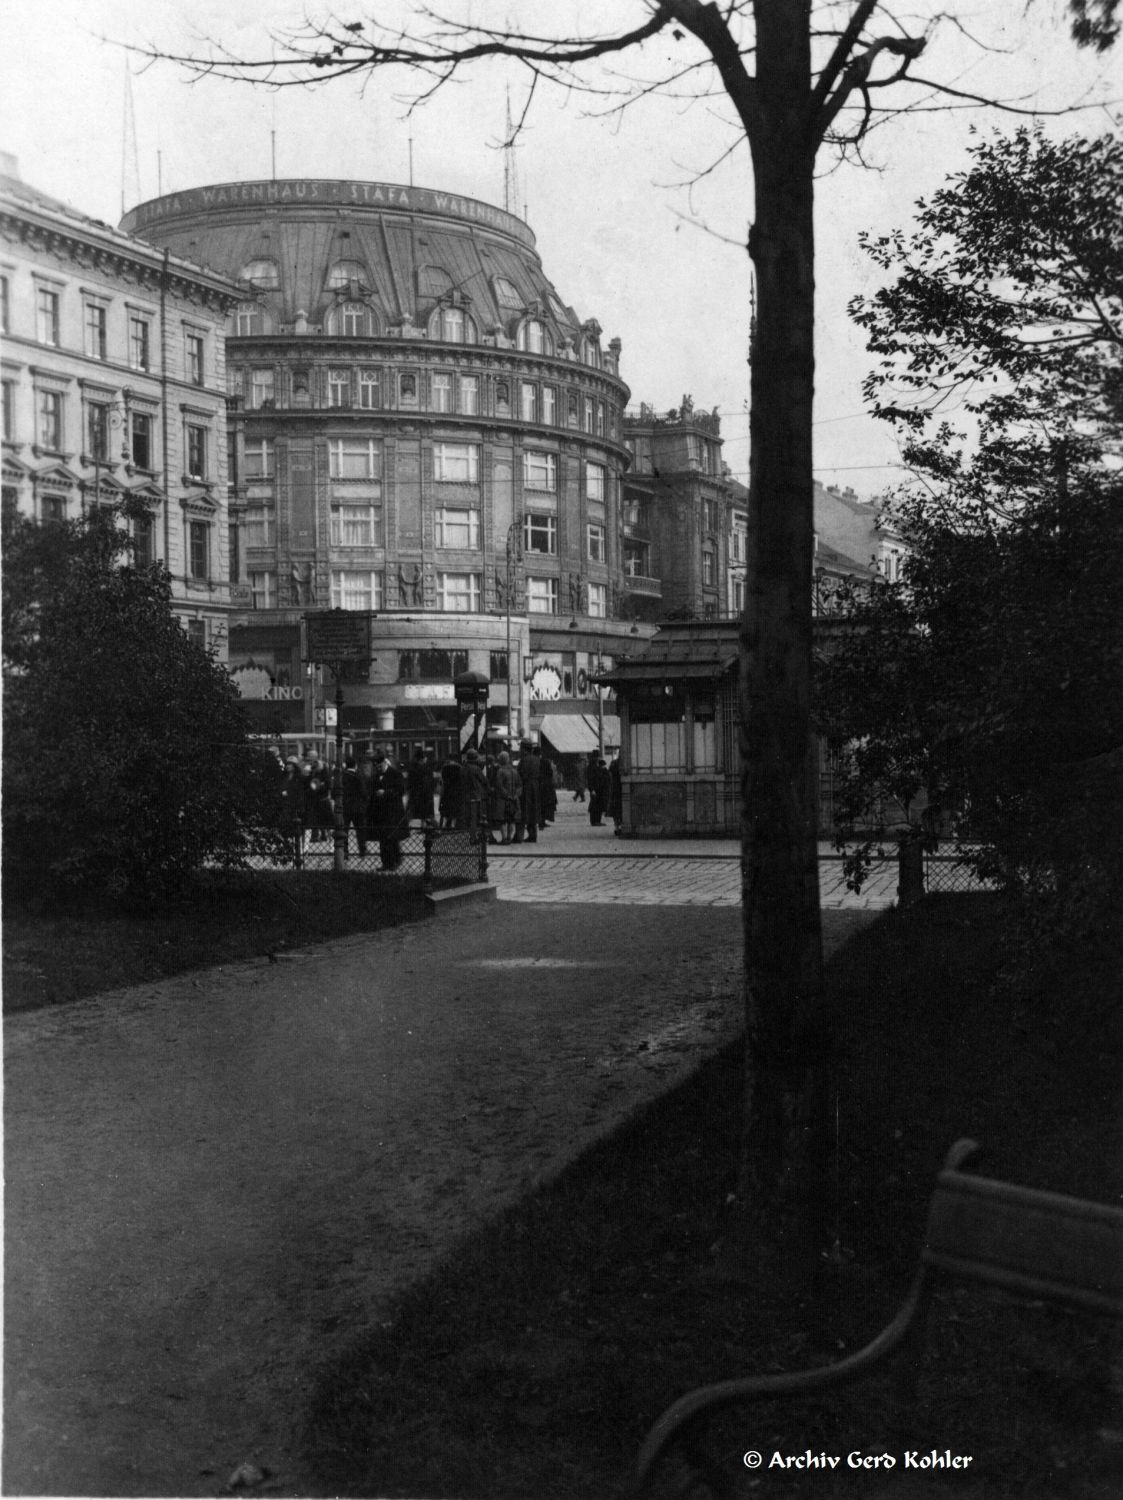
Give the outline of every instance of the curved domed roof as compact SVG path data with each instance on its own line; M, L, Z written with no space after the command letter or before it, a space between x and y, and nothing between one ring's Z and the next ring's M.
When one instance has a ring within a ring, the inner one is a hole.
M193 189L142 203L123 217L122 229L247 283L247 294L264 302L278 324L292 324L302 312L313 325L343 295L357 296L377 309L385 325L411 324L420 328L440 301L454 300L468 309L482 332L509 327L526 315L554 325L561 339L578 340L582 324L544 274L532 231L521 220L489 204L431 189L370 182L301 179L223 184Z

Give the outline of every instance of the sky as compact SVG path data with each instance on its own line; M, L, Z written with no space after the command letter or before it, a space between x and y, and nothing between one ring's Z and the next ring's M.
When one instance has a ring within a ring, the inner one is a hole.
M136 201L204 184L281 176L411 182L436 187L504 206L505 118L522 110L529 79L512 65L481 64L407 117L403 74L341 80L311 89L270 90L211 79L194 82L172 63L144 67L114 42L196 53L210 37L258 56L269 54L268 34L319 12L309 0L0 0L0 148L17 156L23 180L111 224ZM621 369L632 399L665 411L689 395L697 408L720 410L726 463L747 483L749 266L744 247L752 200L747 146L738 145L725 100L651 97L613 114L606 97L538 91L516 153L517 208L534 230L546 273L569 304L624 342ZM858 246L858 234L909 226L915 202L966 165L971 130L1016 129L1016 115L971 107L935 110L932 91L917 87L892 93L894 106L923 105L874 131L863 164L836 166L824 150L817 197L815 477L872 498L902 479L895 436L864 412L860 387L871 363L861 333L845 315L851 297L874 290L877 277ZM893 10L929 32L921 76L1039 111L1081 103L1080 112L1042 119L1049 134L1101 134L1121 120L1123 51L1101 58L1070 43L1060 0L905 0ZM583 27L631 24L646 11L642 0L445 0L444 15L491 15L537 31L569 14ZM677 65L698 45L686 38L616 62L616 79L597 76L601 86L655 77L668 56ZM379 0L379 19L406 14L408 0ZM366 7L335 3L344 20L360 18Z

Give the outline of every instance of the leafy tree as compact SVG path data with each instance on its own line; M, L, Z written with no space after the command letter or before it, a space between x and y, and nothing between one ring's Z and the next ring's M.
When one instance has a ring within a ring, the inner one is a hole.
M4 516L4 860L9 889L21 895L78 889L131 898L172 896L205 864L232 866L274 846L267 825L277 797L273 764L247 738L247 724L228 674L185 634L172 612L169 578L161 568L133 568L122 508L98 507L77 522L37 525L9 510Z
M520 31L447 18L419 3L401 31L369 19L308 21L298 33L276 36L266 56L241 59L219 43L208 56L175 57L195 72L286 87L398 68L419 76L416 104L485 59L506 59L524 66L531 80L528 108L540 86L604 93L604 78L583 82L589 65L627 53L658 57L657 76L635 83L630 98L689 90L730 107L736 142L747 142L752 168L752 224L748 244L759 297L751 369L749 552L742 659L745 996L747 1055L741 1224L744 1244L761 1254L777 1239L776 1207L801 1142L814 1141L811 1071L822 988L815 787L810 731L813 518L812 441L814 270L813 197L817 157L824 146L857 155L886 90L899 86L986 102L916 72L928 39L879 0L850 0L813 7L810 0L641 0L617 26L600 16L583 35ZM1074 0L1071 13L1078 41L1099 46L1110 43L1117 0ZM827 1186L811 1172L800 1183L806 1200L821 1207ZM824 1140L809 1155L825 1170ZM149 57L168 57L156 49L137 49Z
M895 520L912 547L900 587L882 586L852 611L853 629L823 672L819 702L823 727L849 751L848 811L860 817L888 792L901 802L963 808L982 866L1053 910L1052 933L1084 932L1121 898L1122 810L1107 790L1123 749L1123 590L1116 561L1123 538L1123 486L1117 461L1123 424L1123 150L1114 139L1051 141L1025 130L974 147L972 167L919 209L919 231L884 237L867 248L897 279L853 311L883 360L869 382L883 416L911 433L908 453L922 480L895 498ZM976 431L955 432L938 414L950 393L961 399Z
M894 278L874 296L851 304L853 318L868 331L870 351L882 357L865 385L876 412L906 434L905 459L945 497L953 497L958 510L1011 512L1094 471L1106 454L1123 452L1123 143L1116 136L1049 141L1035 128L975 144L970 168L918 207L916 230L862 240L875 263ZM958 431L945 413L961 405L968 421Z

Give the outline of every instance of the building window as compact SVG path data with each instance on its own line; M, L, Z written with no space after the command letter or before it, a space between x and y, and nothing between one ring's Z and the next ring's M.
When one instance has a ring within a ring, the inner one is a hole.
M435 543L438 548L451 549L455 548L477 550L480 544L480 513L477 509L444 507L436 511L435 526Z
M481 606L481 583L480 576L475 574L443 573L437 574L437 586L438 608L444 612L467 613L477 613Z
M85 352L88 357L103 361L107 358L107 310L104 304L88 301L85 306Z
M510 415L510 391L508 381L499 379L496 383L495 391L496 413L500 415Z
M153 419L148 413L132 412L130 419L130 452L132 464L137 468L150 471L154 468L152 435L153 431Z
M266 258L251 260L241 269L240 278L261 289L275 289L279 287L279 276L277 266L273 260Z
M468 654L466 650L452 650L439 648L399 651L399 663L398 682L438 682L447 683L468 669Z
M271 547L273 543L273 526L274 510L271 504L259 502L247 505L244 515L243 532L245 545L252 548Z
M382 546L381 508L372 497L333 501L331 509L331 544L336 547L347 546Z
M547 555L557 555L557 521L554 515L527 514L524 519L524 547L526 551Z
M8 441L15 441L16 435L15 410L15 382L5 378L2 383L3 395L3 440Z
M350 406L350 370L330 369L328 373L328 405L333 408L341 408Z
M744 576L737 576L732 579L731 600L733 610L738 614L743 613L745 606L745 594L746 588Z
M527 577L527 607L529 613L557 615L558 611L559 585L558 579Z
M452 411L452 376L448 374L434 374L431 378L431 409L440 413L447 413Z
M245 445L244 466L244 477L248 480L268 479L274 476L274 442L270 439L248 440Z
M330 310L327 317L327 332L331 335L337 335L350 338L366 337L370 329L370 316L368 307L364 303L351 301L339 304Z
M716 533L717 528L715 518L715 504L712 499L707 498L703 500L703 524L704 530L712 534Z
M39 411L38 438L40 447L53 452L60 452L63 444L63 393L43 390L39 392Z
M590 561L601 563L606 563L606 531L604 525L590 522L587 526L587 554Z
M187 476L192 479L202 481L208 478L208 457L207 428L190 422L186 427Z
M603 584L591 583L588 586L588 613L590 617L604 619L607 615L607 586Z
M189 526L189 577L194 580L207 580L209 576L209 524L204 521L190 521Z
M152 566L156 560L155 547L155 524L152 516L144 515L136 518L132 524L132 557L133 565L138 568L146 568Z
M358 374L358 406L363 409L376 409L379 405L379 371L372 367L361 367Z
M260 409L273 404L275 399L275 391L274 370L270 368L254 368L251 372L250 404L252 409Z
M542 422L547 425L555 425L557 420L557 392L554 386L545 385L542 389Z
M589 433L593 432L594 426L594 401L590 398L584 398L584 430Z
M524 484L526 488L556 493L557 483L557 456L552 453L547 453L535 450L524 451Z
M205 383L205 341L203 336L195 333L187 333L186 338L186 355L187 377L191 384L201 388Z
M453 343L475 343L477 335L474 320L460 308L450 306L438 308L431 316L428 327L428 336L437 341Z
M332 440L329 444L329 473L332 478L343 479L369 479L377 476L379 454L373 439L345 438Z
M4 334L10 333L10 285L8 275L0 275L0 331Z
M40 518L43 523L56 522L64 522L66 518L66 502L63 496L50 494L41 496L40 503Z
M459 383L459 409L461 414L468 415L476 415L479 410L479 380L477 376L461 376Z
M508 678L508 664L509 658L507 652L494 650L489 653L489 676L492 683L506 682Z
M57 347L60 342L60 297L58 292L44 287L39 287L37 297L37 336L40 343Z
M268 609L274 607L276 596L276 574L271 571L250 571L248 575L252 608L257 609Z
M434 480L444 482L478 483L478 465L479 451L477 446L465 444L436 443L433 450L434 464Z
M730 545L731 561L735 563L745 563L747 556L747 529L744 525L735 523L731 534Z
M570 428L575 428L579 427L579 401L576 394L570 393L567 397L567 423Z
M331 572L331 607L368 612L381 608L383 604L383 577L380 572L340 570Z
M240 303L235 312L235 332L237 337L246 337L264 334L264 313L260 304L253 302Z
M646 544L629 541L625 541L623 564L625 576L634 577L646 577L650 576L648 556L648 548Z
M184 627L188 639L201 650L206 650L206 620L195 618L185 622Z
M598 436L604 437L606 433L606 408L604 402L598 401L596 408L596 432Z
M702 582L704 587L713 587L715 583L715 552L707 546L702 553Z
M523 381L520 385L520 415L522 420L526 422L537 422L537 391L534 383Z
M129 317L129 364L132 369L147 372L151 366L151 326L148 317L134 314Z
M110 407L104 403L90 403L87 410L89 456L99 462L108 462L110 455Z
M328 288L334 290L347 289L354 283L363 283L366 278L366 268L362 262L351 259L342 259L333 263L329 270L327 281Z
M603 502L606 497L606 466L593 462L586 462L586 494L589 501Z
M553 342L548 330L543 323L536 319L526 319L519 327L517 335L517 346L520 350L536 354L552 355L554 353Z
M492 280L497 300L501 306L512 309L518 309L524 305L524 301L517 289L510 280L501 276L497 276Z

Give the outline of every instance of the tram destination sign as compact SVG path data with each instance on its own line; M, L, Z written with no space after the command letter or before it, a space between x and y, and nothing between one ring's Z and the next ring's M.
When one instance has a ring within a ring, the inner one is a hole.
M307 612L304 616L307 633L307 660L318 664L341 663L369 663L371 655L370 616L364 613L339 609L329 611Z

